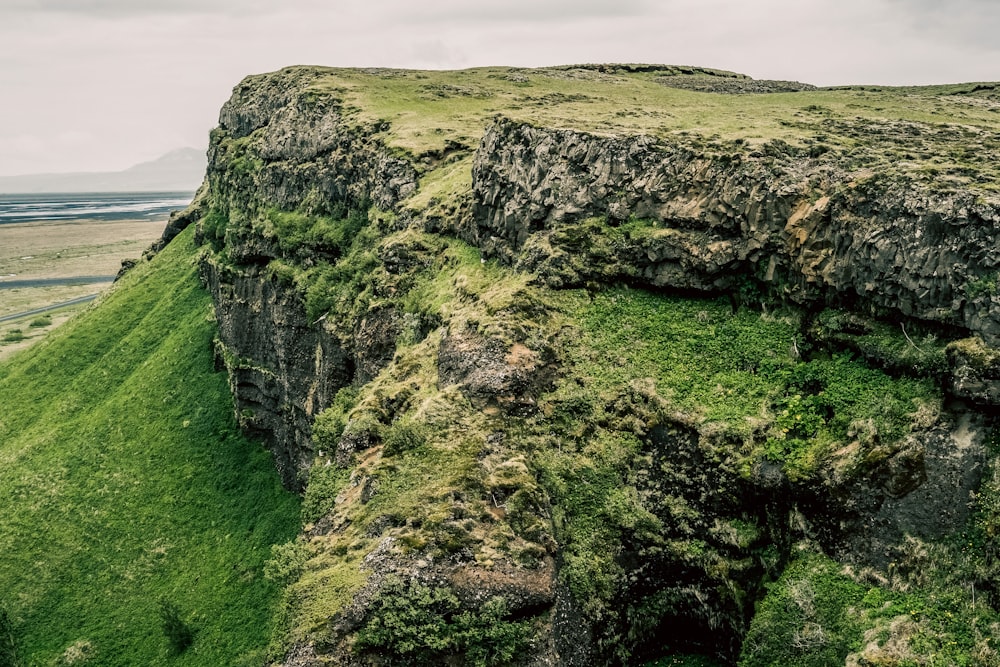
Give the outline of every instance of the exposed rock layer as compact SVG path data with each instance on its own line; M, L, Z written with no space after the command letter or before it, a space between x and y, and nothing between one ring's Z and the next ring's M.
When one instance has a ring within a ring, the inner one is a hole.
M465 236L492 255L550 277L556 285L596 279L626 279L644 285L714 291L735 289L743 276L779 289L787 298L805 305L830 301L861 305L874 311L963 326L993 345L1000 345L1000 252L1000 210L967 193L938 194L915 184L847 173L821 158L812 159L780 144L756 151L736 148L725 154L700 152L685 143L670 145L645 137L608 138L501 121L486 130L476 156L473 177L475 227ZM560 239L560 229L591 216L605 218L612 227L635 217L653 223L640 237L619 239L608 255L570 270L551 251L588 255L593 238ZM975 286L993 281L982 290Z

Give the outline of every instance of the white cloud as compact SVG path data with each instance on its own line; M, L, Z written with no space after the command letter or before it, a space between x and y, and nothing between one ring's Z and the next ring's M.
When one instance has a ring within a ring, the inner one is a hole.
M267 0L163 0L147 1L125 0L5 0L1 13L60 13L93 17L156 16L175 14L193 14L222 13L232 15L241 15L272 12L277 5Z
M888 0L889 4L897 9L901 16L901 21L914 31L915 36L928 41L932 45L944 43L954 49L970 51L970 57L975 57L971 52L980 49L993 54L993 71L997 72L996 77L1000 77L1000 60L996 56L1000 51L1000 6L995 0L950 0L946 2L931 0Z
M430 0L420 3L379 0L148 0L0 0L0 158L0 175L44 170L119 169L183 145L202 147L230 90L243 76L295 64L453 68L493 64L535 66L581 62L648 62L700 65L740 71L759 78L795 79L821 85L861 82L891 84L1000 79L995 41L999 11L992 0L954 0L943 5L929 0L741 0L505 0ZM89 137L88 142L56 141L63 131Z
M401 5L398 17L408 23L421 22L477 24L481 25L485 22L556 23L572 22L593 17L613 18L643 16L655 12L656 4L646 0L493 0L472 3L465 0L437 0L433 2L413 3Z

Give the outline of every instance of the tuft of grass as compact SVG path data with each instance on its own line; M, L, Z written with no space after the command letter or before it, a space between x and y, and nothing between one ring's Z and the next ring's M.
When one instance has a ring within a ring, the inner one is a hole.
M472 155L468 155L428 171L421 179L417 191L405 201L405 207L412 211L422 212L427 219L444 218L454 215L457 206L472 188Z
M150 640L150 629L161 626L156 601L165 597L189 612L186 621L198 627L198 642L176 659L188 665L251 665L263 662L279 589L262 575L272 544L287 542L298 531L299 500L282 489L266 450L238 434L225 375L213 371L211 344L215 331L209 295L199 286L191 231L186 231L153 260L129 272L98 304L0 366L0 494L6 500L0 530L5 555L0 563L0 585L17 620L23 653L34 664L49 664L83 645L94 664L121 666L164 663L168 657L166 643Z

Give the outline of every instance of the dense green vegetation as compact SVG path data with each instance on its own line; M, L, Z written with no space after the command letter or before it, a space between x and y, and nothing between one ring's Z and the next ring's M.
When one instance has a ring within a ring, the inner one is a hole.
M762 601L744 643L740 665L744 667L767 667L790 664L813 667L841 664L852 654L857 664L912 666L997 665L1000 657L994 645L999 616L991 606L975 599L975 577L968 567L968 559L944 545L926 545L915 543L907 561L892 564L888 578L869 573L867 578L821 554L805 552L787 568L780 579L770 585L768 595Z
M782 462L791 449L814 447L844 438L852 422L870 419L877 433L887 441L897 440L905 431L920 401L937 399L938 391L930 380L895 379L852 358L851 354L821 352L811 358L802 358L806 345L799 327L800 316L793 311L765 315L746 308L734 313L727 299L672 298L631 290L599 293L579 315L593 357L583 357L584 371L598 395L635 378L654 378L659 393L677 408L707 422L722 422L737 431L748 435L753 419L774 421L774 428L768 435L773 446L787 448L783 454L775 454ZM573 353L586 355L587 348Z
M214 372L211 347L214 330L209 296L199 285L189 231L153 260L134 269L100 303L0 367L0 495L5 501L0 519L0 604L7 610L22 660L29 664L151 665L260 665L264 658L278 589L261 572L275 542L284 542L297 531L298 499L282 490L266 450L237 433L225 374ZM162 609L172 611L169 630Z
M502 312L524 289L526 277L481 261L478 251L460 242L410 231L387 235L383 219L373 211L370 224L356 236L348 254L314 270L272 274L299 287L310 313L326 313L332 325L348 327L371 308L399 307L407 324L399 339L398 363L365 386L341 389L332 405L318 416L313 434L316 450L331 452L345 433L381 443L377 453L353 470L330 465L328 458L318 457L304 498L303 515L307 530L322 518L338 526L336 533L300 539L277 549L268 569L274 579L285 583L284 644L308 637L327 637L329 619L342 611L368 578L359 561L383 538L393 536L406 554L423 553L445 558L473 547L484 562L521 547L526 559L538 555L504 523L470 529L472 519L488 513L490 500L481 497L485 474L475 459L490 424L455 388L438 390L435 351L443 332L430 330L446 319L456 322L475 317L484 328L507 321ZM381 594L377 613L359 636L358 650L373 650L422 664L462 650L476 664L503 665L523 641L528 623L505 621L504 601L499 597L477 615L460 609L447 591L402 585ZM413 253L419 272L387 273L377 258L395 252ZM400 619L410 619L417 627L396 636ZM313 310L312 293L325 296L325 310ZM507 483L531 482L530 475ZM397 410L386 410L386 403L399 403ZM281 261L274 261L269 268L280 271Z
M733 313L728 300L679 298L634 290L611 290L589 297L581 293L564 294L562 300L582 330L564 350L573 368L542 405L546 420L538 419L533 464L552 504L557 538L562 546L563 566L560 575L595 617L629 627L627 635L610 632L608 640L622 661L629 661L628 644L655 634L663 619L683 612L685 603L669 590L646 599L622 599L627 572L622 565L622 544L632 545L644 559L667 561L677 572L697 567L706 579L731 590L733 606L740 606L752 571L770 577L780 572L783 547L768 540L768 527L738 501L738 485L761 459L780 464L791 481L819 484L818 477L834 463L848 475L863 474L879 442L889 450L915 423L922 406L940 404L939 390L931 381L892 377L843 352L815 351L811 358L800 358L792 341L801 335L799 314L764 314L746 309ZM698 430L700 464L670 464L671 453L657 453L657 447L684 447L683 436L674 443L651 444L650 432L657 424L673 422ZM834 453L863 432L864 445L848 460L837 460ZM658 506L646 500L657 476L668 486L666 502ZM684 493L692 484L716 496L710 509Z
M399 664L440 664L448 655L465 654L467 664L477 667L508 665L528 646L532 624L530 620L508 621L506 603L502 597L491 597L478 613L465 610L453 591L446 587L432 588L412 581L407 584L394 578L383 586L375 603L372 618L358 634L357 645L359 650L375 649Z
M721 588L732 588L734 610L766 591L739 590L755 577L779 577L785 555L756 516L735 512L713 526L677 491L667 508L650 503L641 482L657 452L649 433L657 424L675 421L711 440L703 465L723 471L713 484L739 484L762 459L780 465L791 479L805 485L822 473L848 441L860 439L862 446L835 460L845 475L862 474L869 457L886 457L926 411L936 414L941 398L937 384L917 370L896 377L868 365L849 344L816 334L821 324L794 310L734 310L729 299L680 297L631 289L550 291L530 284L530 277L481 259L477 250L457 241L410 230L392 233L377 210L342 257L303 271L276 259L271 274L298 287L313 317L323 314L339 329L373 308L397 308L405 318L394 364L366 386L345 388L317 420L314 435L317 450L333 451L343 436L377 445L347 470L317 458L304 501L306 528L323 519L339 527L336 533L302 538L277 550L270 566L274 579L285 584L285 642L326 635L326 619L337 616L368 580L360 559L388 536L405 555L448 559L464 552L485 566L508 558L530 570L543 560L551 543L560 544L561 578L592 620L602 625L604 651L629 664L632 648L661 635L661 623L685 607L670 594L630 599L623 543L652 560L699 572ZM385 585L357 639L354 650L387 652L408 664L428 664L461 653L473 664L505 664L505 647L525 629L503 614L502 599L476 613L461 607L448 589L398 582ZM522 418L478 408L453 388L439 386L437 362L445 324L451 333L464 330L511 345L521 344L561 360L560 378ZM504 638L487 637L498 654L482 658L475 613L493 617ZM905 332L879 328L879 345L887 349L905 345ZM388 272L383 259L406 255L413 270ZM660 664L701 664L707 657L664 658ZM506 435L502 445L482 446L498 433ZM688 468L670 473L678 479L697 473ZM735 489L719 488L720 498L729 498Z

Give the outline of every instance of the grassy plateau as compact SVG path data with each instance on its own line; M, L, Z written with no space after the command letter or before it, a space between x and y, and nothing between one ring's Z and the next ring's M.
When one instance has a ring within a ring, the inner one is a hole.
M476 147L484 126L497 114L546 127L566 128L606 135L644 134L659 138L684 137L718 145L733 141L753 146L776 140L819 152L833 151L833 156L857 169L896 172L993 193L1000 187L1000 95L996 84L961 84L914 87L857 86L759 94L727 94L686 89L690 81L707 81L708 89L740 76L718 71L709 76L661 68L650 71L631 66L532 68L489 67L454 71L423 71L384 69L323 69L312 88L317 97L332 93L344 100L344 111L356 121L375 125L387 120L386 142L417 157L439 155L449 147Z

